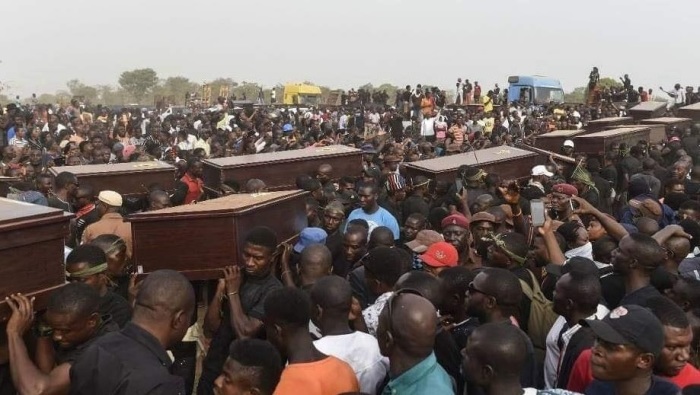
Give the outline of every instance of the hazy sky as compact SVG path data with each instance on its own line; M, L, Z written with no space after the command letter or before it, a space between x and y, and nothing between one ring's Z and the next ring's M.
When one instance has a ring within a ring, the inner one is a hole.
M182 75L200 83L218 77L230 77L237 81L255 81L267 86L279 83L308 80L319 84L346 89L364 84L388 82L400 85L423 83L453 89L457 77L477 80L487 88L496 83L506 87L508 74L539 74L559 78L567 91L585 84L592 65L598 66L602 76L618 77L627 71L635 86L671 88L674 83L700 86L697 24L700 19L700 0L507 0L495 1L439 0L428 1L408 0L254 0L188 1L120 0L115 2L30 0L2 1L3 28L0 37L0 81L11 86L7 93L27 95L64 89L66 80L77 78L88 84L116 84L121 71L146 67L154 68L161 78Z

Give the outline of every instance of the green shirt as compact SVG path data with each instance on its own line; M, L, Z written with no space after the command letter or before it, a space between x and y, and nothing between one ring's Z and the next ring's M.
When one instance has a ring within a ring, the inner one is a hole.
M437 395L454 395L454 389L451 378L442 367L438 364L433 352L429 356L419 363L397 377L391 379L383 390L382 395L422 395L426 394Z

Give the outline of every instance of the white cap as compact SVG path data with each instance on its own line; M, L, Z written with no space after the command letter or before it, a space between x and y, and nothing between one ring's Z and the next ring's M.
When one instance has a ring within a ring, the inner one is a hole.
M565 147L569 147L574 148L574 142L571 140L566 140L565 142L564 140L563 146Z
M118 192L107 190L105 190L100 192L98 196L98 200L110 206L115 207L121 207L123 202L122 196Z
M531 172L532 176L539 176L543 175L548 177L552 177L554 175L552 172L548 171L546 167L543 165L539 165L534 167L533 167Z

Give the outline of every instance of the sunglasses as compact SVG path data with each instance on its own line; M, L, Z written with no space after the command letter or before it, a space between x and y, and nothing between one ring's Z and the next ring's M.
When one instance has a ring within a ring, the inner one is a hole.
M491 294L484 291L480 290L475 286L473 281L468 284L468 288L467 292L470 294L472 294L479 293L489 297L493 297L495 300L495 296Z

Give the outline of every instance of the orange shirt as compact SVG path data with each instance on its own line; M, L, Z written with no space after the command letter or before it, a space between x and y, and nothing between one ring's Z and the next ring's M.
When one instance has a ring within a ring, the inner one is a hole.
M199 178L192 177L188 172L180 180L188 186L188 191L185 197L184 204L189 204L199 199L203 192L203 181Z
M290 364L286 366L282 373L279 383L275 390L273 395L335 395L346 392L359 392L359 386L357 378L351 367L346 363L335 357L330 356L319 361L307 363Z
M673 383L682 389L690 385L695 385L700 384L700 371L694 367L690 363L686 363L685 367L680 371L678 375L671 377L663 376L659 376Z

